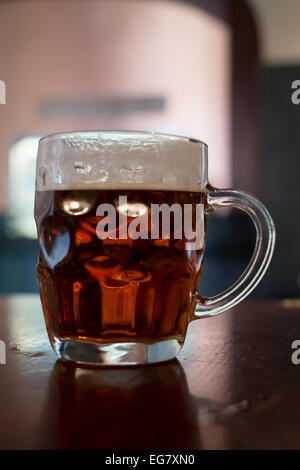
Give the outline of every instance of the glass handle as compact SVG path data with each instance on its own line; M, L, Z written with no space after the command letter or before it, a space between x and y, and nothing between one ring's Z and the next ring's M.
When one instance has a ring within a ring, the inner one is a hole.
M256 286L262 278L271 260L274 249L276 233L274 223L266 207L256 198L245 192L232 189L213 189L207 193L207 200L209 208L213 209L217 208L232 207L237 208L247 213L254 223L256 230L256 241L254 251L249 264L239 279L229 288L223 292L213 297L206 298L196 293L196 298L197 304L193 319L208 317L218 314L234 306L243 300Z

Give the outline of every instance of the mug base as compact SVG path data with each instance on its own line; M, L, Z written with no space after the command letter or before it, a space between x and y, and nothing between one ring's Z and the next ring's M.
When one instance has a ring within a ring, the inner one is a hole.
M54 350L58 357L65 361L70 361L78 364L100 366L126 366L152 364L167 361L173 359L178 353L182 346L182 342L174 338L170 339L166 339L152 343L140 342L126 342L104 343L99 343L68 338L60 338L54 337L51 343Z

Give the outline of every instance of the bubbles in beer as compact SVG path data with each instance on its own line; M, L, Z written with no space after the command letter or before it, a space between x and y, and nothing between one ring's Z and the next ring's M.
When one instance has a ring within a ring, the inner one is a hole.
M106 182L108 179L109 174L108 171L107 171L103 169L98 169L97 172L97 180L100 182Z
M143 182L143 178L144 170L143 166L142 166L138 164L123 164L120 170L121 179L125 181L133 181L136 183Z
M120 171L122 173L133 173L131 174L142 173L143 171L143 167L141 165L137 165L127 164L128 165L123 165Z
M73 164L75 169L77 173L82 174L86 174L90 173L90 172L92 168L90 164L83 162L74 162Z

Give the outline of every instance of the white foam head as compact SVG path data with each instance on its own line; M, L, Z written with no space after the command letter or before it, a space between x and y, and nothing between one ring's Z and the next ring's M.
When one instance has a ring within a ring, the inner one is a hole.
M40 140L37 165L36 182L37 190L92 189L132 189L200 191L207 185L207 145L198 140L171 135L146 132L106 131L90 131L88 132L70 132L46 136Z

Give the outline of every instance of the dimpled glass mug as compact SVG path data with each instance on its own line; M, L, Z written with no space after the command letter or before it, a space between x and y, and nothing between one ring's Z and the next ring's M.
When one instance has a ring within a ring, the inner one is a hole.
M215 189L209 184L207 174L207 144L195 139L149 132L90 131L86 132L69 132L45 136L40 140L37 162L35 212L39 244L37 270L40 293L46 325L51 345L59 358L83 364L124 365L154 363L174 358L184 343L189 322L196 319L216 315L234 306L251 292L263 276L270 262L275 242L275 228L271 217L263 204L249 194L231 189ZM206 238L206 218L212 210L224 207L235 207L247 213L254 223L257 235L255 249L250 263L238 281L225 291L211 298L202 297L198 291Z

